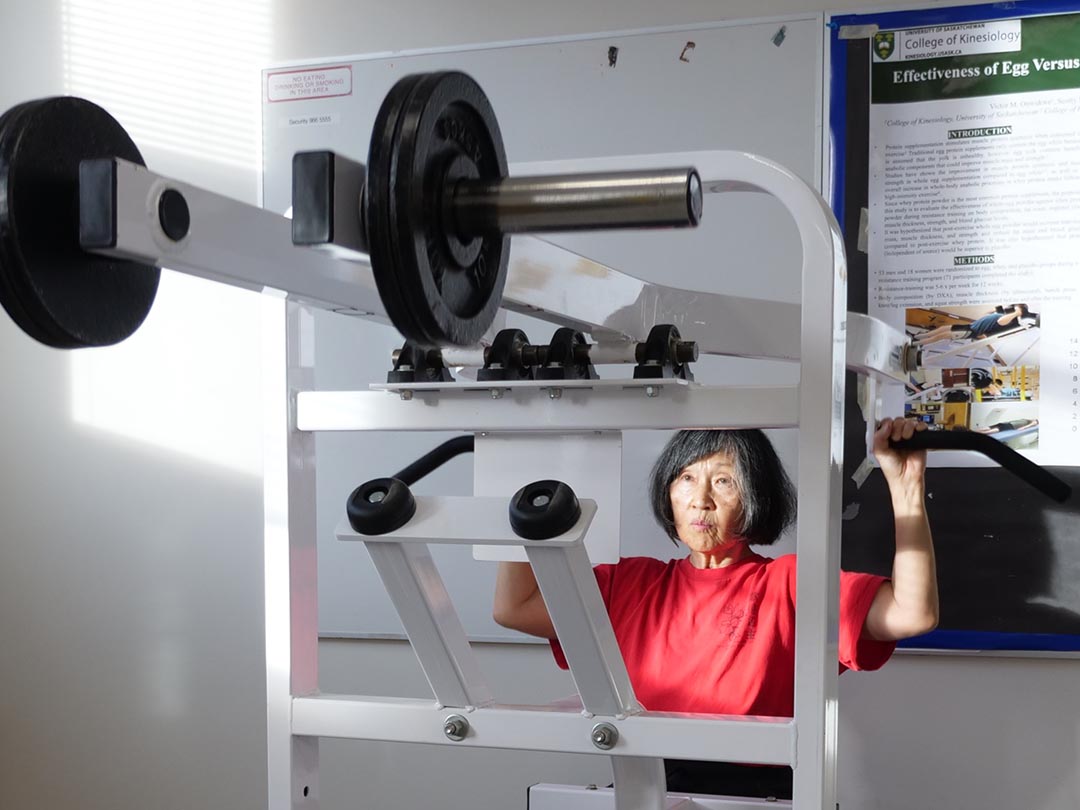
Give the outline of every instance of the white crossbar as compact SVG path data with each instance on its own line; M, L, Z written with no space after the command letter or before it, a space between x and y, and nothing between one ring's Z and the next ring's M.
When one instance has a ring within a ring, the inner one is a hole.
M322 695L292 699L292 734L306 736L510 749L597 755L676 758L783 765L793 765L795 753L795 724L791 719L654 713L649 712L610 720L621 732L616 746L608 752L596 749L590 736L597 719L577 708L495 705L478 708L467 714L471 732L460 743L449 740L442 729L446 716L453 713L430 700L356 696Z

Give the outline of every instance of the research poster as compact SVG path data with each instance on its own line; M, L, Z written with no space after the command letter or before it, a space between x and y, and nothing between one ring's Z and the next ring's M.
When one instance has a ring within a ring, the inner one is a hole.
M872 43L868 213L869 313L906 332L922 352L923 370L912 373L905 391L890 386L885 411L919 418L936 430L969 430L989 434L1044 466L1080 464L1080 15L1069 14L876 32ZM985 463L973 454L934 453L930 462L953 466Z

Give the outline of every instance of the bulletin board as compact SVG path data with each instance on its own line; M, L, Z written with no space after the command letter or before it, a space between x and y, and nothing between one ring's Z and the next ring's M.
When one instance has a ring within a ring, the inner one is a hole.
M923 352L923 368L884 398L884 410L923 420L933 429L986 431L1080 489L1080 319L1075 318L1080 282L1074 266L1080 235L1080 134L1075 124L1080 106L1080 3L1017 3L836 16L828 19L828 194L845 235L849 272L849 310L871 314L906 332ZM1055 504L1004 471L966 454L932 453L927 476L927 503L937 554L941 604L940 629L906 644L918 648L1074 654L1080 650L1080 501ZM854 479L867 450L856 379L848 380L843 547L844 568L890 573L893 527L885 481L876 470L859 487Z

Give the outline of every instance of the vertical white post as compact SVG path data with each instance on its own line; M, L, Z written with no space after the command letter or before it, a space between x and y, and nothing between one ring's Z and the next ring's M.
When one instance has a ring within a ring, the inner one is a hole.
M794 779L794 810L835 810L836 802L839 550L842 477L846 335L847 270L842 235L830 208L812 188L784 167L757 156L718 153L714 165L698 166L705 177L725 179L705 184L714 188L758 190L774 195L792 216L798 229L802 253L802 290L800 347L797 569L795 720L797 734Z
M721 153L716 165L702 170L706 177L723 177L728 188L758 189L773 195L790 212L798 229L802 252L800 353L797 566L795 718L797 732L794 779L794 810L835 810L836 788L839 564L846 345L846 319L847 271L842 235L831 210L815 191L789 170L762 158Z
M644 757L612 757L614 785L615 810L663 810L666 803L666 777L663 759Z
M315 456L314 435L296 430L295 395L300 390L312 390L314 374L314 335L312 311L271 292L263 294L264 513L264 548L267 720L267 766L268 806L270 810L318 810L318 738L293 737L291 726L291 697L317 693L317 570L315 496Z
M802 304L799 412L798 509L795 718L797 731L794 806L797 810L834 810L836 802L838 635L838 608L846 340L846 262L836 221L821 201L807 189L807 208L817 207L818 229L805 224L815 219L797 217L803 244Z

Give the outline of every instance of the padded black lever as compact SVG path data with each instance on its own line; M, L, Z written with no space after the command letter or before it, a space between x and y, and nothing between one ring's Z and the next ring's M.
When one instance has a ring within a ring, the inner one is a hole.
M453 437L444 442L392 476L410 486L449 460L461 454L474 451L475 440L473 435Z
M993 460L1057 502L1065 502L1071 495L1071 487L1062 480L990 435L967 431L927 431L918 431L909 439L890 441L890 446L897 449L960 450L979 452Z

